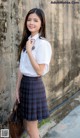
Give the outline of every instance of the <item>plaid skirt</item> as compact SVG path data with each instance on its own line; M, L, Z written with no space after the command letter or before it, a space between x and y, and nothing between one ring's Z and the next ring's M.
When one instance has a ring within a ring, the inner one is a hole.
M47 104L45 89L43 82L41 77L34 77L24 76L24 74L21 81L20 90L20 101L19 108L20 114L22 119L25 119L31 121L36 120L41 121L41 120L46 118L49 117L49 112Z

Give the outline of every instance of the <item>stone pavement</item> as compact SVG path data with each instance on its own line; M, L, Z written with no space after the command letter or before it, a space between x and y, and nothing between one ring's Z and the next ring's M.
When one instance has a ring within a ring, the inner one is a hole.
M49 130L48 133L42 138L80 138L80 105L78 106L67 115L61 122L54 127Z

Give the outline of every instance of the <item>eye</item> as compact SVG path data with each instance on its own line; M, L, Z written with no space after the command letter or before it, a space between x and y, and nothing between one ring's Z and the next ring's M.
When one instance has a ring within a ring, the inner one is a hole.
M27 19L27 21L31 21L31 19Z
M36 22L38 22L38 20L36 19L33 20Z
M34 19L28 18L27 21L29 21L33 20L34 22L38 22L38 21L35 17Z

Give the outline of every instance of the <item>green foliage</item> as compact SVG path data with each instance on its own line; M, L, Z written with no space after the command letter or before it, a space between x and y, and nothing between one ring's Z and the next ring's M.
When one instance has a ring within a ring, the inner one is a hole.
M50 118L46 118L48 119L44 119L40 122L39 122L38 126L39 128L43 125L49 122L50 122Z

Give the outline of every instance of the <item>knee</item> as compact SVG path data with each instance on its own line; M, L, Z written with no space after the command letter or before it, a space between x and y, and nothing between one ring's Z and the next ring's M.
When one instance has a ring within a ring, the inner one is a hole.
M38 134L39 136L38 132L38 128L31 127L27 126L27 132L31 138L39 138L39 137Z

